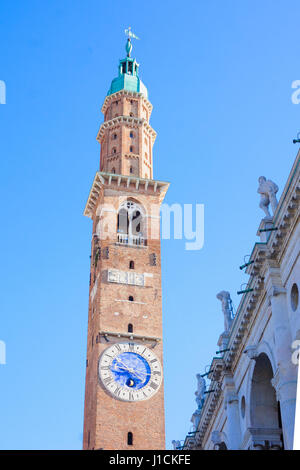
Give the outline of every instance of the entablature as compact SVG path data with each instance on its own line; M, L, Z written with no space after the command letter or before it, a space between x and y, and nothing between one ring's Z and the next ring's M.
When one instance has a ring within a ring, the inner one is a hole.
M85 208L84 213L85 216L92 218L101 190L108 188L125 191L132 193L136 192L140 194L140 192L151 195L158 195L161 203L169 187L169 182L166 182L141 178L135 176L121 175L113 173L100 172L98 171L95 176Z

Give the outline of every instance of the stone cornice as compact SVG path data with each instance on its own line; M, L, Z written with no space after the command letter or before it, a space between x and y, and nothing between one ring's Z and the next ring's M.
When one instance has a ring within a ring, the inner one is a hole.
M124 116L120 115L110 120L103 122L100 127L97 136L97 140L100 144L102 142L105 134L105 130L112 128L112 129L117 125L126 124L132 127L135 126L140 127L144 127L152 139L152 143L154 143L157 134L154 130L150 125L147 120L141 118L129 116Z
M101 190L109 188L117 190L128 191L131 193L137 192L138 193L145 193L151 195L157 195L161 203L169 187L169 183L165 182L147 179L131 176L107 173L98 171L95 176L84 211L85 216L92 218Z
M127 96L129 98L138 98L142 99L143 104L145 105L148 110L149 114L149 118L150 117L153 107L149 100L147 100L144 94L132 91L122 90L119 91L106 97L102 106L101 110L103 114L107 111L106 110L110 103L110 101L120 98L123 96Z

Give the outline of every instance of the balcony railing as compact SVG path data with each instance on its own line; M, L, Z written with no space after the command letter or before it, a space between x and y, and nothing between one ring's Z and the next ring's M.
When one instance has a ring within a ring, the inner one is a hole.
M145 246L147 245L146 240L144 237L136 235L131 235L118 233L117 239L119 244L133 246Z

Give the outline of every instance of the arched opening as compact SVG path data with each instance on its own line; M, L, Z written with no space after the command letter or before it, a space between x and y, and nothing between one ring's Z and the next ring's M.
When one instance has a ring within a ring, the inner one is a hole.
M128 432L127 439L127 444L129 445L133 445L133 434L132 432Z
M128 324L128 333L133 333L133 326L130 322L130 324Z
M125 201L121 206L118 213L117 229L118 233L118 242L121 243L133 245L146 245L146 241L143 234L144 230L144 222L143 211L139 205L132 201Z
M256 362L253 373L251 385L250 406L250 415L251 427L260 429L261 430L265 429L269 434L270 430L279 435L282 442L282 429L280 407L276 397L276 393L271 381L274 375L271 363L268 357L265 353L261 353L256 360Z
M134 301L134 300L133 296L129 296L128 300L130 301Z
M134 261L131 260L129 264L129 269L134 269Z

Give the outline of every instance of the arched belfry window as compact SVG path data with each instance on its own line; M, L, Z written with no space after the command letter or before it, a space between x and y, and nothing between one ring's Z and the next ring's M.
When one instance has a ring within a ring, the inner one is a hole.
M133 201L127 200L120 207L118 214L117 228L118 234L118 242L131 245L146 245L145 228L145 221L144 212L140 205Z
M133 445L133 434L132 432L128 432L127 437L127 445Z

